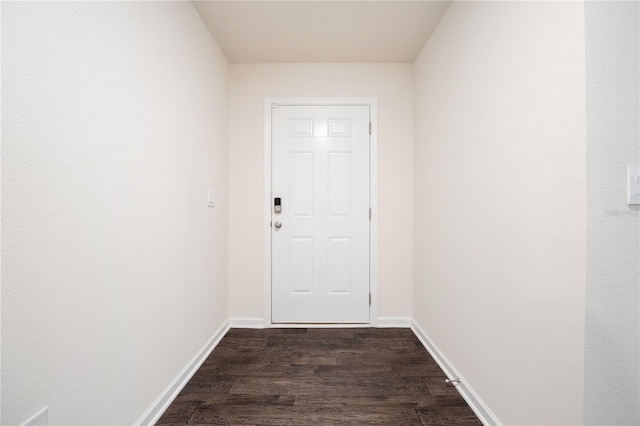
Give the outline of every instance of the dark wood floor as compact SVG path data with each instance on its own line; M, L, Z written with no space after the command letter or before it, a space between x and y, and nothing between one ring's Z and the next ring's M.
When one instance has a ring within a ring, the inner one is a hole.
M316 329L231 329L156 424L291 425L476 425L482 424L453 387L445 386L445 376L410 329Z

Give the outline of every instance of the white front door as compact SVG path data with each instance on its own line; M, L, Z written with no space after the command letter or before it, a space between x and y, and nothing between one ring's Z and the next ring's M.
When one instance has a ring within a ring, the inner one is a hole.
M321 323L369 323L369 139L370 117L369 106L275 106L272 110L272 322Z

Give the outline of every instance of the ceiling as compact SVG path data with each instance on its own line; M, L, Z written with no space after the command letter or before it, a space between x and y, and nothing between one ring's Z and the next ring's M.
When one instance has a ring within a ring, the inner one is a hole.
M194 5L230 63L285 63L308 62L377 62L410 63L414 61L452 1L239 1L193 1Z

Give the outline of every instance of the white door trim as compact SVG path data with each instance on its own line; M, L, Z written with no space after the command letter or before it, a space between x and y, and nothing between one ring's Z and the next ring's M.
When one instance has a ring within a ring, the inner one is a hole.
M271 239L272 235L271 228L271 167L272 163L271 146L271 118L272 104L291 106L369 106L372 131L370 137L370 200L372 212L370 227L370 283L371 301L369 317L370 319L369 326L377 327L377 308L378 298L377 265L378 226L377 217L377 109L377 98L265 98L264 107L264 180L265 184L263 208L264 212L264 234L265 248L264 271L264 328L272 327L272 287L271 254L272 246ZM295 326L295 324L287 324L287 326ZM327 327L334 326L328 323ZM338 326L345 327L344 323Z

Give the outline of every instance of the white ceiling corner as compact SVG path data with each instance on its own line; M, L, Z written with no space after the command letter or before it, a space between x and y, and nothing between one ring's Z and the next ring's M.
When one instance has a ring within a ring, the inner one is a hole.
M452 1L238 1L219 1L193 0L194 4L211 33L220 46L230 63L366 62L413 63Z

